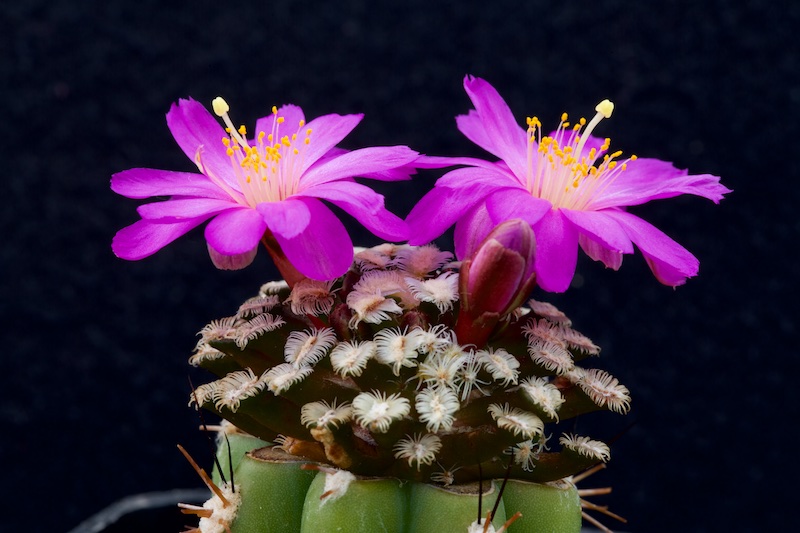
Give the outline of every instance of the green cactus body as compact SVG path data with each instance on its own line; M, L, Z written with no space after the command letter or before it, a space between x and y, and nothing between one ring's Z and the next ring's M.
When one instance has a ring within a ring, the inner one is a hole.
M334 480L334 488L329 488L334 476L347 477L347 472L342 471L332 474L321 472L315 477L305 497L303 509L303 521L299 530L302 533L403 533L407 530L405 521L406 509L405 489L401 481L395 478L359 478L345 481L350 483L341 493L322 497L328 490L335 491L341 487L342 480Z
M577 490L573 484L565 482L554 482L546 485L510 479L503 493L503 501L509 509L519 510L522 514L519 520L515 522L511 531L515 533L547 533L580 532L582 519L580 499Z
M320 471L301 467L305 462L278 449L270 447L253 450L240 459L234 471L239 504L229 525L231 533L283 533L287 532L316 533L342 532L351 533L426 533L465 532L476 520L481 503L486 512L494 505L499 495L500 481L486 481L480 504L477 483L444 487L435 484L403 481L396 478L360 478L341 470L333 470L317 465ZM569 483L542 484L509 480L492 519L493 530L498 531L506 520L506 508L523 513L512 530L518 533L533 532L578 533L581 523L581 508L575 487Z
M291 517L302 516L302 525L276 527L278 518L238 518L232 533L264 531L464 531L477 517L477 500L441 489L450 486L510 478L493 524L502 532L505 515L523 514L510 531L576 532L580 527L581 505L572 483L552 484L610 459L608 445L585 436L565 434L550 442L559 422L597 410L626 413L631 402L627 389L605 371L583 367L600 349L572 327L569 319L551 305L531 300L525 306L484 313L479 305L492 305L490 291L474 297L451 255L432 247L385 245L357 252L351 270L341 278L325 282L303 279L290 288L285 282L268 283L233 316L213 322L204 328L191 362L219 376L217 380L197 387L190 400L222 417L250 436L229 436L235 485L241 487L242 513L261 512L249 499L293 499ZM265 468L255 466L253 457L241 459L244 450L261 446L267 440L297 461L280 467L297 472L266 476L267 489L252 481ZM324 496L325 478L338 471L357 478L338 499ZM311 463L322 470L313 480L296 462ZM225 447L219 454L223 468L230 468ZM490 280L493 273L475 267L473 271Z
M231 533L266 532L282 532L298 531L302 520L302 503L315 477L315 472L301 469L302 461L297 458L291 459L247 454L242 459L235 471L235 484L241 495L241 503L231 527Z
M467 485L444 487L426 483L412 482L409 487L408 505L409 528L405 531L423 533L466 532L470 525L476 520L479 507L478 484L472 483ZM487 487L482 496L483 508L493 506L499 492L497 484L493 482L486 482ZM505 509L502 499L492 520L493 526L498 530L506 520Z
M222 431L220 431L217 444L216 463L213 470L212 479L217 485L223 484L223 477L228 476L237 468L247 452L270 445L270 443L236 430L231 424L222 425ZM222 475L217 467L217 464L221 469Z

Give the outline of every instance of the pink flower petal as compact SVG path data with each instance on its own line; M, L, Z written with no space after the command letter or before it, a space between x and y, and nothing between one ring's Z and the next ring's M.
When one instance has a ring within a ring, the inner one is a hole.
M250 253L257 247L266 230L267 226L261 215L255 210L243 207L228 210L217 215L205 228L205 237L209 245L216 251L223 255L236 255Z
M454 188L463 188L472 187L478 185L483 185L498 189L509 187L515 188L519 188L519 180L506 168L500 164L487 162L488 166L472 166L451 171L440 177L436 182L436 186L440 186Z
M414 167L425 169L435 169L459 165L466 165L487 168L491 170L496 170L500 162L491 162L475 158L467 157L449 157L421 155L414 163ZM506 172L511 172L506 167Z
M497 186L493 185L482 179L476 179L467 186L455 188L436 186L423 197L414 207L405 220L409 226L410 235L409 244L414 245L426 244L443 233L457 221L481 202L487 195L496 190ZM473 180L477 174L486 175L482 169L464 168L451 171L445 176L454 181L458 181L459 177L463 177L465 181Z
M470 141L479 146L488 152L500 157L497 153L493 138L489 136L480 116L476 110L472 109L465 115L459 115L455 118L458 130L467 137Z
M353 182L339 181L312 187L303 191L302 196L309 196L326 200L336 205L352 216L373 233L383 239L396 242L408 240L408 226L403 220L386 210L384 206L384 197L365 186Z
M600 209L608 207L638 205L652 200L669 198L684 194L690 194L707 198L718 204L725 193L732 192L720 183L720 178L709 174L695 175L688 175L687 171L678 169L668 162L649 158L641 158L627 163L627 169L619 173L617 177L592 203L592 209Z
M306 229L311 221L311 214L308 207L308 202L303 201L302 197L291 197L283 201L277 202L261 203L256 206L257 211L261 214L267 225L273 234L280 235L286 239L290 239L294 238Z
M345 178L364 176L366 174L394 169L411 163L418 157L418 153L405 146L394 146L392 147L371 147L347 152L337 157L327 158L307 170L300 178L300 192L310 187Z
M633 246L625 230L612 218L606 215L606 211L593 212L589 211L575 211L564 209L561 214L577 227L580 233L579 244L586 254L594 260L600 261L607 267L616 270L621 266L624 254L630 254L634 252Z
M415 162L411 162L411 163L394 168L375 172L363 173L360 177L381 181L406 181L412 179L412 176L417 173L417 168Z
M179 221L199 217L207 217L231 208L237 205L229 199L223 200L212 198L173 198L165 201L154 202L137 207L137 211L143 219L155 220L160 219L170 219L169 221Z
M695 276L699 269L699 261L688 251L661 231L639 217L622 211L605 212L621 225L635 245L639 248L656 278L662 283L669 286L676 286L684 284L687 278Z
M478 134L474 131L478 126L478 121L467 118L468 128L472 137L477 137L483 140L491 139L492 149L488 151L506 162L513 172L518 176L524 176L527 163L526 151L527 147L527 135L525 130L517 123L513 114L506 103L496 90L487 82L481 78L466 76L464 82L464 87L474 106L485 133Z
M175 195L225 199L230 197L202 174L161 170L144 168L135 168L112 175L111 189L118 194L131 198L140 199L155 196L170 196Z
M257 255L258 247L253 248L251 251L242 254L230 255L225 255L218 252L209 244L207 244L207 248L211 261L217 269L224 270L239 270L245 268L251 264Z
M118 257L128 260L139 260L151 255L205 221L206 217L200 217L193 219L172 223L158 223L146 220L140 220L118 231L112 242L112 250Z
M468 212L456 222L454 233L454 245L457 259L461 260L465 259L473 254L495 226L490 216L483 201L479 205Z
M278 124L278 128L275 133L274 142L276 142L285 135L289 136L300 131L299 123L305 119L302 109L298 106L290 104L286 104L278 108L277 116L284 119L283 124ZM271 114L257 120L253 134L254 140L262 131L267 135L272 134L276 115ZM306 128L303 126L302 131L304 132Z
M562 209L561 212L563 216L578 228L581 233L585 234L591 239L609 250L625 254L630 254L634 252L633 246L624 229L611 217L607 216L607 211L581 211Z
M534 197L526 190L521 188L509 188L493 192L487 197L486 202L487 209L495 225L511 219L519 218L524 220L533 226L539 222L543 216L552 210L552 205L546 200Z
M533 227L536 240L536 251L535 267L538 285L548 292L563 292L567 290L574 275L577 262L578 238L578 232L575 228L562 214L562 210L551 210Z
M622 264L623 260L623 253L608 249L600 243L593 240L585 234L579 234L579 244L584 253L592 259L603 263L606 267L614 270L618 270Z
M413 175L416 174L418 166L417 163L419 157L410 163L395 168L367 173L363 173L360 177L382 181L401 181L410 180ZM333 147L324 156L317 161L317 166L328 160L348 153L350 151L337 147Z
M181 99L177 105L173 104L167 115L167 124L174 138L187 157L201 168L197 161L198 151L202 153L202 169L230 183L231 163L221 139L228 136L218 121L203 105L192 99L187 100Z
M289 238L273 229L273 234L287 258L301 273L310 278L320 280L332 279L343 275L351 265L353 257L353 245L344 226L332 212L318 200L310 198L301 198L295 201L305 203L310 216L310 222L304 230Z
M304 130L312 130L310 137L310 143L306 146L302 171L306 171L316 162L346 137L358 124L363 118L363 114L343 115L331 114L316 118L307 124Z

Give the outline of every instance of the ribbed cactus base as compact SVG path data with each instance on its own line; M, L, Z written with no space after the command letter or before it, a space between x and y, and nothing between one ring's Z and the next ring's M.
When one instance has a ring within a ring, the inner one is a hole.
M236 459L233 450L259 443L257 439L233 434L231 441L234 482L239 503L232 520L226 525L210 519L200 526L201 533L218 533L229 527L231 533L332 533L336 532L353 533L466 533L478 517L479 505L483 516L495 506L501 481L497 480L483 482L484 491L479 503L478 484L444 486L387 478L356 477L347 472L313 464L275 448L267 447L256 449ZM581 526L581 510L577 491L572 484L565 482L542 484L510 480L506 486L492 521L493 531L500 531L507 518L519 511L523 516L511 526L510 533L542 532L563 533L578 533ZM220 458L228 458L227 448L223 444L219 452Z
M503 501L507 509L522 512L522 516L511 527L510 533L577 532L581 530L582 519L580 499L576 488L572 483L564 482L556 482L545 485L516 480L509 480L503 492Z

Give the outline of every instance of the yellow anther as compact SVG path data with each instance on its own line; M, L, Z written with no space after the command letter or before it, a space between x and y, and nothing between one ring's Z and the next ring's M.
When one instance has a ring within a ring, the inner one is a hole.
M267 139L270 143L273 142L273 134L270 133L267 137Z
M238 132L242 135L246 135L246 131L247 133L246 126L242 125L238 128Z
M267 134L263 131L260 131L258 135L258 139L260 142L263 141L263 140L266 135Z
M564 122L563 124L563 128L567 129L570 125L570 123L568 122Z
M302 128L305 124L305 120L300 120L299 122L299 126L297 127Z
M226 153L229 156L233 156L234 152L234 149L232 148L227 148Z
M565 122L567 120L568 116L568 115L565 111L561 116L561 122Z
M584 126L586 123L586 119L583 117L581 117L579 122L581 126Z
M619 150L613 153L612 153L610 157L613 158L619 157L623 152L621 151L623 150Z
M221 140L223 144L227 147L230 146L230 139L227 137L223 137Z
M614 109L614 105L609 99L605 99L596 106L595 111L601 114L605 119L610 118Z
M299 151L296 147L294 150L293 148L293 152L295 155L299 154Z
M291 139L292 141L296 141L297 138L297 134L295 133L296 134L292 134Z
M310 136L312 132L312 130L313 129L309 128L306 131L306 136Z
M225 100L221 97L217 97L212 100L212 106L213 110L217 116L222 117L230 110L229 106Z
M278 111L277 107L276 106L272 106L272 114L277 115Z
M280 124L282 124L285 120L285 118L283 117L278 117L277 119L277 123Z
M638 159L638 156L636 155L631 155L629 159L631 160L629 161L634 161Z
M308 145L309 143L310 145L310 140L309 138L305 138L304 140L304 144Z

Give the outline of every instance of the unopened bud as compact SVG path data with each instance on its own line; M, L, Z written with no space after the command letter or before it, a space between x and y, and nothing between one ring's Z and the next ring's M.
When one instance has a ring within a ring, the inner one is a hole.
M501 318L511 312L524 302L535 284L534 262L535 258L535 237L529 224L519 218L502 223L493 229L478 247L474 254L463 262L460 273L459 287L460 307L456 331L460 342L481 346L489 337L493 328Z
M528 223L518 218L500 224L485 238L472 257L466 260L461 275L466 279L462 283L463 291L461 295L462 305L466 305L473 313L490 312L504 315L510 312L523 302L531 289L534 275L535 239L532 229Z

